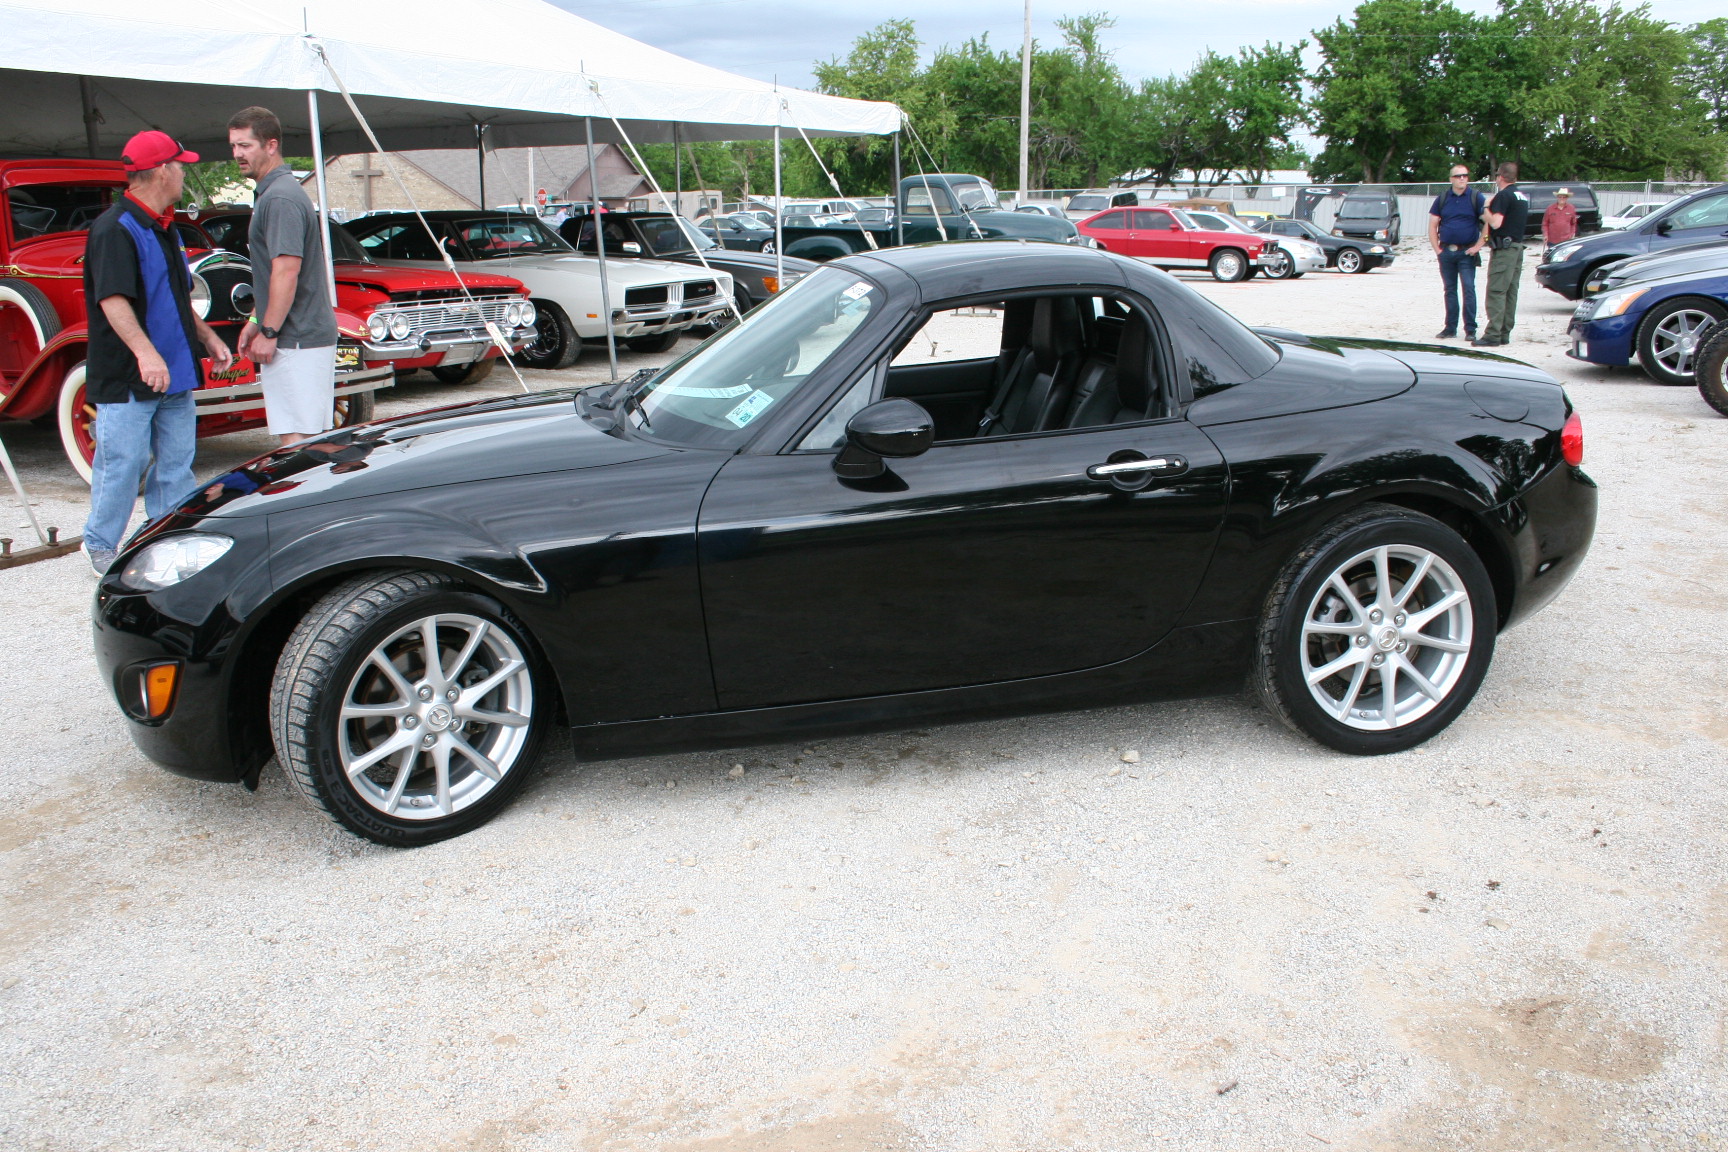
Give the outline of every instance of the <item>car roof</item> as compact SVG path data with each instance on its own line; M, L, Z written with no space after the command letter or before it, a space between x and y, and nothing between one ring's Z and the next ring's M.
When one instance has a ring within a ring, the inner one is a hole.
M1042 241L1018 240L966 240L898 247L845 257L829 266L852 266L869 275L884 265L916 280L925 299L953 298L994 291L1010 292L1063 285L1124 285L1124 274L1117 259L1099 249Z

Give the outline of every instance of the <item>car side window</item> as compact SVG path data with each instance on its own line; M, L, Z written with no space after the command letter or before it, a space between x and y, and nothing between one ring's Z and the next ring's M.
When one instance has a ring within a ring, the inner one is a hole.
M891 366L953 362L994 357L1002 346L1002 313L996 308L985 305L939 310L931 315L908 342L892 357Z
M1141 210L1133 212L1134 226L1137 230L1147 231L1169 231L1174 229L1174 223L1171 217L1167 212L1151 210Z
M1728 226L1728 195L1715 195L1690 204L1674 213L1669 219L1671 226L1677 229L1684 229L1723 226Z
M921 183L915 183L907 189L905 210L908 215L954 214L952 201L944 187L935 184L925 185Z
M1104 214L1095 219L1090 226L1094 228L1119 230L1127 228L1127 221L1128 213L1123 211L1112 211Z

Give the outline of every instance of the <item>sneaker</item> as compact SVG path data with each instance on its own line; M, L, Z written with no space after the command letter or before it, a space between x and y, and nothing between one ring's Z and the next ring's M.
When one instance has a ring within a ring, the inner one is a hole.
M1480 339L1473 339L1470 341L1473 346L1482 347L1497 347L1506 343L1506 341L1491 337L1484 337Z
M80 551L88 560L95 575L99 577L107 574L117 555L116 551L100 550L91 550L87 545L80 543Z
M1448 328L1441 331L1436 335L1435 339L1447 339L1456 338L1457 334L1457 330Z

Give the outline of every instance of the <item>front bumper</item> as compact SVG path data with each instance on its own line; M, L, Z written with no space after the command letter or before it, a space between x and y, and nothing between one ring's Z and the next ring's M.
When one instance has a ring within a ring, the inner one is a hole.
M1582 292L1582 282L1585 260L1575 258L1564 262L1539 264L1535 270L1535 277L1539 285L1570 300L1580 299Z
M700 323L705 323L717 313L726 313L731 305L730 299L717 293L712 299L699 302L687 302L676 307L652 307L640 309L617 308L612 311L612 329L615 336L623 338L647 335L671 331L681 331Z
M394 363L399 367L409 367L402 361L415 361L413 367L440 366L450 364L466 364L483 357L485 350L492 345L492 339L484 327L472 327L463 329L413 334L403 340L367 341L363 343L363 354L367 363ZM514 353L537 337L537 328L529 326L504 330L504 336Z
M262 383L254 382L247 384L198 388L193 394L197 414L201 417L242 412L261 411L263 407ZM370 366L348 370L338 367L335 379L335 396L339 397L380 390L394 385L395 368L387 363L376 367Z
M1633 357L1636 332L1642 316L1642 312L1635 315L1625 314L1581 321L1575 319L1568 325L1569 346L1566 354L1575 359L1600 365L1617 366L1629 365Z

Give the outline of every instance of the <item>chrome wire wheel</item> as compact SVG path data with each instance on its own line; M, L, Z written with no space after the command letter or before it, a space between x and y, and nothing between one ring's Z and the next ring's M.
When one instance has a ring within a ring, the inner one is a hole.
M528 749L534 705L532 672L518 644L503 628L476 615L441 613L411 621L374 646L352 675L341 701L336 747L340 765L355 793L375 811L400 820L431 820L449 816L475 805L500 785Z
M1332 570L1310 602L1303 619L1300 646L1301 671L1313 700L1328 716L1351 728L1372 731L1397 729L1422 718L1444 702L1464 677L1474 638L1475 619L1470 595L1458 572L1441 556L1420 546L1396 544L1362 550Z

